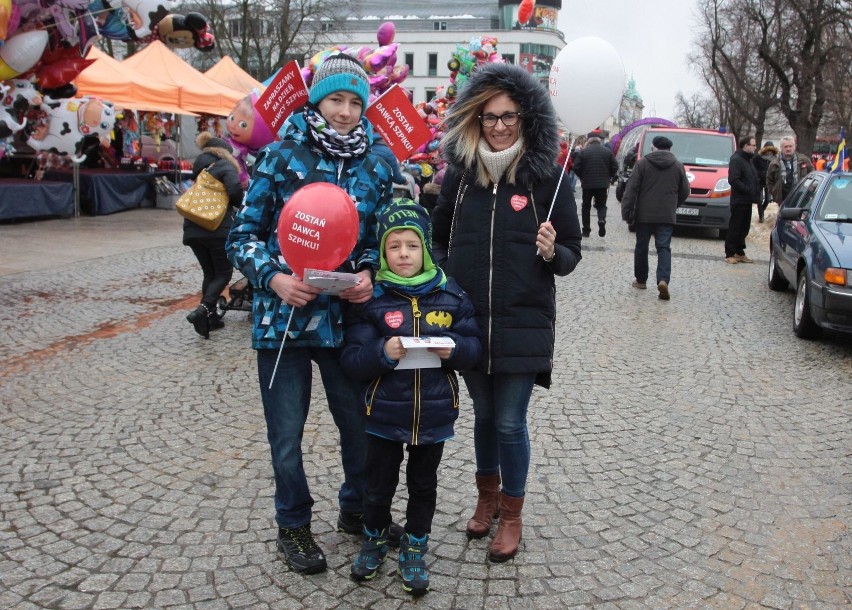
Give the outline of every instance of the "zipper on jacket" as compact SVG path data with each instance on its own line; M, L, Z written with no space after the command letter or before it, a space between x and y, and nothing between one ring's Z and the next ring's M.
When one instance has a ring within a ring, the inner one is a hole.
M493 276L494 266L493 262L494 244L494 235L495 219L496 201L498 184L496 181L493 186L492 199L490 232L489 253L489 271L488 294L489 311L488 326L488 344L489 348L487 369L486 373L491 375L492 357L492 352L491 348L493 319Z
M448 382L451 392L453 403L453 408L457 410L459 409L460 405L458 394L458 387L456 383L454 383L453 375L451 373L447 373L447 378Z
M372 385L367 387L366 394L366 415L370 417L375 396L377 392L381 379L379 376L373 383Z
M421 402L420 398L421 384L421 373L420 369L414 369L414 384L412 432L411 445L417 445L419 437L419 428L421 416ZM420 320L422 313L418 307L418 297L411 297L413 320L413 336L420 337Z

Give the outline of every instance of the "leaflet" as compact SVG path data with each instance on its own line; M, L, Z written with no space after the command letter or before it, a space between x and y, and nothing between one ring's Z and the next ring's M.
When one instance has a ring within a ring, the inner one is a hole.
M395 370L406 369L431 368L439 368L441 365L441 358L436 354L428 351L429 348L451 348L455 347L455 343L450 337L436 336L429 336L425 337L400 337L401 342L406 351L406 357L400 360Z
M350 273L340 272L326 271L314 269L305 269L303 283L321 288L324 294L336 295L344 290L355 286L359 284L361 280L359 276Z

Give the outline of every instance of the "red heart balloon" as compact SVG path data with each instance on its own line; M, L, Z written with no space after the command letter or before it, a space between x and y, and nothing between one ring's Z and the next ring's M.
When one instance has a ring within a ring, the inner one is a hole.
M297 190L286 203L279 216L277 237L281 251L288 265L297 276L304 277L305 268L333 271L346 260L357 242L359 231L359 219L357 209L349 194L338 186L327 183L312 183Z

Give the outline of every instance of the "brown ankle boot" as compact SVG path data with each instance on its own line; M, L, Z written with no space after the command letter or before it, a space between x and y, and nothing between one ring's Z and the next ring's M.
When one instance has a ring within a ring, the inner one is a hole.
M478 491L478 500L474 514L467 524L466 530L468 538L481 538L487 535L490 531L494 517L498 514L498 495L500 483L500 474L492 475L476 475L476 483Z
M490 546L488 557L492 562L501 563L510 559L516 555L521 538L522 530L522 524L521 513L525 497L511 497L501 492L499 496L499 508L500 512L497 531Z

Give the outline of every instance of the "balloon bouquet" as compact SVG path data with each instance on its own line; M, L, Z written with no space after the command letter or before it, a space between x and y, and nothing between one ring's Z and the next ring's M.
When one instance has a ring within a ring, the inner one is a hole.
M84 58L89 47L101 37L128 42L147 43L157 39L174 48L194 47L202 51L211 51L215 46L215 40L204 16L197 13L177 14L170 10L178 4L173 0L0 0L0 87L3 97L0 119L11 133L0 128L0 156L15 151L9 139L21 131L27 131L27 137L37 130L53 130L49 123L71 120L64 138L49 138L51 144L47 149L76 160L80 159L78 133L85 135L91 124L73 118L64 107L93 108L88 98L74 98L76 91L73 81L93 60ZM32 95L25 110L20 100L27 97L15 91L24 89L22 81L29 83L39 95L37 104Z
M443 168L445 164L439 153L440 141L443 136L442 125L447 112L472 73L481 66L487 63L502 63L504 60L497 50L497 38L488 34L477 38L473 38L465 45L457 44L448 65L450 72L450 83L446 88L442 87L438 89L434 98L428 102L420 102L415 105L420 115L429 127L433 137L410 157L405 167L419 182L427 181Z

